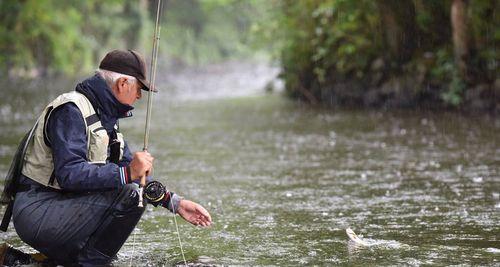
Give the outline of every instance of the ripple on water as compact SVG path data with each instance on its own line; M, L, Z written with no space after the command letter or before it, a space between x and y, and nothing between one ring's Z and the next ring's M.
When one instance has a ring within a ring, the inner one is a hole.
M492 247L484 249L486 250L486 252L498 254L500 254L500 248L490 248Z
M159 95L153 118L152 138L156 172L176 192L205 205L212 214L215 224L207 230L193 228L178 220L187 258L192 264L259 265L406 265L451 265L455 264L488 265L498 258L498 224L500 207L498 129L491 121L454 115L306 109L276 96L213 100L208 93L217 83L205 72L198 78L195 73L178 75L174 80L179 96L171 99L168 93ZM118 264L126 266L132 258L134 266L173 265L181 260L170 212L154 209L146 212L136 232L135 242L130 238L120 252ZM5 158L15 150L17 140L29 126L33 115L21 116L15 105L0 104L2 131L5 142L0 147L0 154ZM137 127L137 122L145 118L144 108L139 107L135 118L125 120L121 126L129 139L132 148L141 149L143 131ZM343 229L351 225L364 231L368 241L378 245L366 248L350 248ZM236 97L246 86L234 83L236 75L233 69L228 77L218 79L225 82L222 91L233 90ZM27 249L11 229L9 233L0 233L1 239ZM209 89L189 101L184 98L194 94L204 87ZM4 159L0 164L4 175L9 163ZM206 262L200 259L202 254L213 259ZM253 82L246 74L244 82ZM10 98L1 101L18 103ZM37 103L24 103L38 108ZM257 91L252 85L251 94Z

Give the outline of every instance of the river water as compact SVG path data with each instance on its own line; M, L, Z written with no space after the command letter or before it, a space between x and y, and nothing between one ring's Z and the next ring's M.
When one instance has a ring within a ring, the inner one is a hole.
M496 118L445 113L394 111L327 110L300 105L277 94L265 93L262 87L278 73L276 69L262 65L229 63L205 68L191 69L159 75L162 92L155 96L149 151L156 157L154 176L174 191L205 206L212 215L214 225L207 229L192 227L178 217L179 231L187 261L191 265L276 265L280 266L352 264L357 265L448 265L455 264L478 265L500 265L500 120ZM1 88L0 109L0 175L5 175L17 142L33 122L33 118L52 97L73 87L60 80L42 84L28 83L10 84ZM149 208L133 234L119 253L116 265L149 266L181 264L182 258L172 215L165 210ZM145 113L145 98L138 106L133 118L123 120L121 127L133 149L141 150ZM0 234L0 238L26 251L32 251L18 239L11 227L10 232ZM372 246L355 245L345 234L345 228L351 228Z

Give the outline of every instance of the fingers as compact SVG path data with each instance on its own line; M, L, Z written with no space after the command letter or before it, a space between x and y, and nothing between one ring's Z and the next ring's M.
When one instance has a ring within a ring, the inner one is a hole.
M194 218L191 223L194 225L203 227L207 227L211 225L211 220L209 220L209 218L203 215L200 214Z
M207 227L211 225L212 220L210 215L207 210L200 205L197 204L196 210L197 214L197 217L195 221L196 225L204 227Z
M198 205L197 210L201 215L200 217L202 217L206 222L211 223L212 221L211 217L207 210L200 205Z
M149 152L145 151L141 151L143 152L135 152L132 160L130 166L132 173L132 177L134 180L146 175L150 172L153 166L153 163L154 159Z
M200 226L205 227L210 226L212 222L211 217L207 210L200 205L194 202L187 200L182 199L178 211L181 216L187 221L192 224L196 226Z
M134 158L136 158L142 161L151 163L152 164L154 160L154 157L147 151L140 151L142 152L138 152L134 153Z

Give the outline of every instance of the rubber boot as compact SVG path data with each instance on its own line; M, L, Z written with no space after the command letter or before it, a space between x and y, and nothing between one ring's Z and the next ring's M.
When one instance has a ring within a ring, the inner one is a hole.
M5 243L0 245L0 266L13 266L24 265L33 263L32 259L30 255L14 248L6 243Z
M11 246L6 243L0 244L0 266L16 266L29 264L40 263L51 263L46 256L40 253L27 254Z

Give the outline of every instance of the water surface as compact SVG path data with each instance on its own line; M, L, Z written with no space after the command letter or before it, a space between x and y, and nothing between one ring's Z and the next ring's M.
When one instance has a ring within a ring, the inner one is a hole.
M207 207L215 223L209 230L193 227L177 218L187 260L199 264L232 265L326 265L337 264L370 265L407 264L411 265L432 264L444 265L459 264L498 265L500 260L500 119L445 113L436 115L429 112L328 110L304 107L275 94L265 94L261 88L276 74L276 69L259 66L234 64L169 74L162 77L165 90L155 97L149 150L156 158L154 176L174 191ZM165 210L150 208L119 254L117 265L149 266L178 264L182 260L172 215ZM36 88L21 84L17 89L1 89L0 105L1 119L0 174L4 176L18 141L48 100L72 85L57 82ZM141 150L146 101L141 101L134 117L123 121L121 126L132 148ZM358 247L347 240L345 229L349 227L376 246ZM0 238L25 250L31 250L19 240L11 228L7 234L0 234Z

